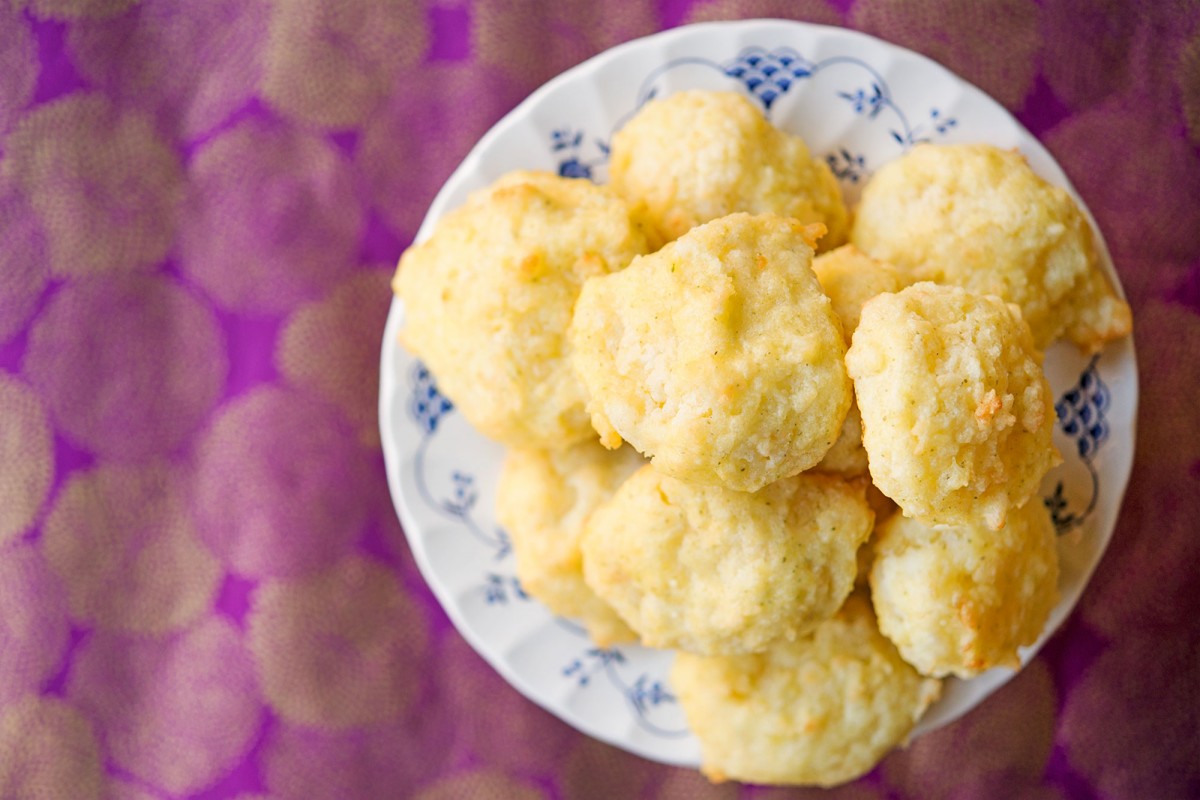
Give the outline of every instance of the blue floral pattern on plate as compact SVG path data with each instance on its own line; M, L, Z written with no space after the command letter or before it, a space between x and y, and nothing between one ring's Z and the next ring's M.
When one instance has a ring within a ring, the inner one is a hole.
M457 522L475 540L493 551L494 562L512 562L511 539L502 528L496 527L489 533L474 517L478 496L474 476L459 469L452 470L450 477L451 493L438 500L431 491L425 453L437 432L442 418L455 410L453 404L442 395L431 372L423 363L417 362L411 371L410 386L409 415L423 433L415 461L418 491L429 508ZM598 648L591 645L562 670L562 676L573 680L581 687L587 687L595 675L603 676L626 699L639 724L651 734L671 738L689 735L686 728L664 726L655 720L655 710L665 704L675 704L675 699L662 682L643 672L629 683L616 668L629 662L621 648ZM480 577L480 589L488 606L502 606L530 600L515 574L499 572L489 569ZM564 628L585 640L588 634L581 627L564 620Z
M1082 510L1073 510L1065 494L1065 481L1058 480L1051 495L1044 498L1044 502L1060 535L1079 527L1094 512L1100 489L1099 475L1093 462L1098 452L1110 435L1106 416L1111 400L1110 391L1101 378L1097 366L1099 356L1093 356L1074 387L1065 392L1055 405L1058 424L1063 432L1074 440L1078 457L1091 477L1090 499Z
M851 199L872 170L922 141L957 138L1021 148L1038 171L1063 186L1067 180L1051 156L994 102L926 60L856 33L776 21L733 23L687 29L672 31L601 58L531 99L495 128L449 182L431 209L426 227L504 171L521 167L553 170L566 177L605 180L612 134L649 98L688 87L723 88L744 92L772 119L802 133L832 170ZM551 616L520 586L509 536L492 518L491 499L502 450L473 432L426 368L399 350L396 338L404 311L397 305L389 319L381 381L383 442L391 488L420 568L452 619L477 650L517 688L582 731L645 756L675 764L696 765L700 750L667 683L670 654L633 646L597 648L576 622ZM1138 384L1131 345L1120 343L1101 359L1089 361L1067 347L1048 352L1047 373L1059 393L1055 439L1066 460L1045 485L1045 502L1063 539L1075 559L1051 626L1056 627L1074 604L1112 531L1116 505L1129 471ZM941 698L916 731L936 729L978 703L1011 675L989 673L967 682L948 680ZM587 99L591 91L600 91L600 103ZM811 115L812 102L828 114Z
M835 97L850 104L854 112L872 121L882 119L893 141L904 151L919 143L946 135L960 124L957 119L947 116L937 108L930 108L925 119L914 125L895 101L887 81L870 65L856 57L840 55L813 63L791 48L749 47L724 63L695 57L673 60L649 74L639 94L637 108L658 95L653 83L671 70L685 66L708 67L738 83L746 93L760 104L768 118L774 104L803 81L814 77L834 66L853 66L859 70L861 83L836 91ZM550 148L558 157L558 173L565 177L593 179L597 167L608 160L610 146L605 139L590 138L581 130L563 126L550 133ZM824 156L837 178L854 185L869 175L865 156L840 147ZM595 149L595 155L584 159L581 154L586 140Z

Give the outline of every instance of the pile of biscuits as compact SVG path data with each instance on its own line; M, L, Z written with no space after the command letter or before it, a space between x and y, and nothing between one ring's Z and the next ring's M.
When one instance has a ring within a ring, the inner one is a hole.
M702 747L704 773L714 780L830 786L854 779L904 741L949 675L968 677L995 666L1019 667L1018 649L1037 640L1057 599L1058 560L1053 524L1035 491L1059 457L1052 444L1053 399L1042 369L1042 350L1061 337L1091 351L1131 330L1130 313L1101 271L1089 224L1066 192L1038 178L1019 154L984 145L920 145L874 173L852 217L826 164L737 93L689 91L649 102L612 138L609 186L537 172L514 172L474 195L403 256L393 285L407 312L401 342L434 372L442 389L475 428L511 448L500 477L496 517L512 535L522 586L556 613L579 620L601 647L630 641L678 651L670 682Z

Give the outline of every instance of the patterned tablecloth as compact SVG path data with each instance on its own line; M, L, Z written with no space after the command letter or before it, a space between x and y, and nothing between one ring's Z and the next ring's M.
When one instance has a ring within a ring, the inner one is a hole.
M710 786L694 772L654 765L583 737L513 692L455 633L416 570L387 496L375 416L377 357L391 270L439 186L483 130L548 77L617 42L692 20L772 15L854 27L933 56L1010 107L1059 159L1100 221L1136 313L1142 400L1135 471L1112 547L1075 615L1035 662L972 715L892 756L866 778L829 798L1200 798L1200 434L1195 409L1200 360L1200 2L1096 0L668 0L615 3L562 0L0 0L0 799L181 798L662 798L807 797L811 794Z

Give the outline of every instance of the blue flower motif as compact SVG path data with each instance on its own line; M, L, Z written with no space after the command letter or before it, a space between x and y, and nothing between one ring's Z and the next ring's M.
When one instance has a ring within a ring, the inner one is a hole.
M1097 357L1093 357L1087 368L1083 371L1076 386L1064 393L1055 406L1060 426L1063 432L1075 439L1079 456L1089 462L1110 433L1105 416L1111 401L1110 391L1101 379L1096 368Z
M1043 503L1049 512L1056 531L1061 534L1076 526L1081 520L1079 516L1068 509L1068 502L1064 494L1064 484L1061 480L1056 483L1054 492L1051 496L1043 498Z
M582 153L587 143L584 131L561 128L551 131L550 152L557 154L558 162L557 172L560 177L591 180L594 176L594 167L605 162L609 154L609 145L599 138L591 142L599 156L589 161L583 158Z
M485 581L483 589L485 594L485 602L489 605L507 605L510 600L528 601L530 597L522 587L518 578L514 576L508 576L490 572L485 574Z
M432 374L423 363L417 362L412 373L412 389L408 409L410 414L426 434L432 434L443 416L453 410L453 405L439 390Z
M457 516L464 517L468 516L473 508L478 498L478 492L474 484L474 477L470 474L455 470L451 477L454 488L452 499L448 499L443 503L446 510Z
M618 648L598 648L594 647L587 649L582 657L574 660L563 669L562 673L564 677L574 677L578 686L583 687L587 686L595 675L603 671L611 664L625 664L626 656Z
M673 703L676 699L660 680L651 682L648 675L642 673L627 692L627 696L639 715L644 714L649 708L656 707L664 703Z
M865 157L861 155L854 155L844 148L840 148L838 152L826 155L826 161L834 175L840 180L844 180L855 184L868 174L865 162Z
M768 51L759 47L753 47L742 51L738 56L724 65L723 70L726 76L737 79L742 82L750 93L762 103L768 111L773 103L790 89L797 80L809 77L813 74L813 65L789 47Z
M591 167L582 162L577 158L573 157L559 163L558 173L561 177L570 178L574 178L591 179L592 175Z
M927 128L941 136L945 135L958 124L956 119L951 117L945 117L939 109L931 108L927 122L916 125L903 136L895 130L890 131L892 138L898 143L907 148L918 143L932 141L927 132Z
M1063 481L1058 481L1052 495L1044 498L1044 503L1060 535L1081 525L1095 509L1100 489L1099 474L1092 462L1099 449L1108 438L1109 428L1105 416L1111 402L1110 391L1101 379L1097 368L1098 356L1094 356L1082 372L1076 385L1061 396L1055 406L1060 429L1075 440L1077 452L1091 479L1091 493L1086 506L1082 511L1072 510L1065 494Z
M558 129L551 132L552 150L556 152L566 149L574 149L579 147L583 139L583 131L573 132L567 129Z
M930 111L930 123L939 135L945 135L958 124L956 118L943 117L938 109L935 108Z
M873 82L867 90L860 88L851 93L845 92L837 92L838 96L850 102L855 114L867 114L869 118L875 118L884 105L888 102L881 87L877 82Z
M510 535L503 528L495 527L494 534L496 543L494 559L498 561L503 559L512 553L512 543Z

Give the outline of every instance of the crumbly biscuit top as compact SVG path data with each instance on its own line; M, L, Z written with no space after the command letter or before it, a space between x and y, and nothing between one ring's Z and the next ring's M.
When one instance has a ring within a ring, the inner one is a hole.
M589 391L593 425L608 446L627 440L663 471L679 478L751 491L815 465L836 440L850 403L850 385L843 366L844 346L840 325L811 269L812 245L818 230L775 215L734 214L698 227L654 254L638 258L624 271L588 281L580 294L571 331L575 370Z

